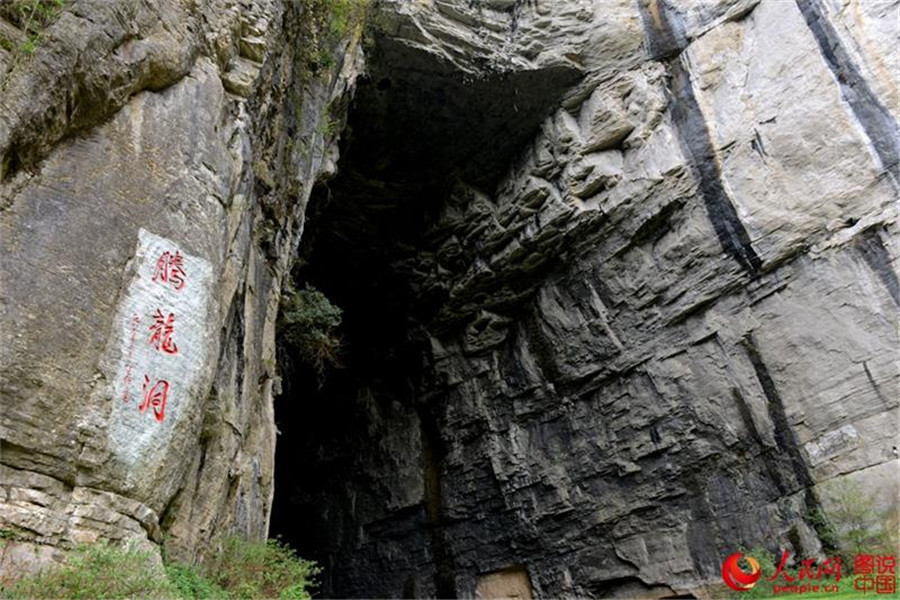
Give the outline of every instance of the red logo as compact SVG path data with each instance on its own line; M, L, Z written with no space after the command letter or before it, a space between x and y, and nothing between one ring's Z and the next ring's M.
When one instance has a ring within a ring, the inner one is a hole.
M754 586L761 575L760 564L753 558L748 556L744 556L739 552L731 555L723 562L722 569L722 576L725 583L732 589L736 591L749 591ZM738 564L741 557L749 564L750 570L749 572L744 571Z

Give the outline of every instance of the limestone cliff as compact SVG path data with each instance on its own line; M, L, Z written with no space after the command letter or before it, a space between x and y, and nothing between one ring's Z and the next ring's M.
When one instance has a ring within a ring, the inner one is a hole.
M274 328L284 274L290 267L302 227L305 204L314 181L333 172L334 128L325 127L347 100L361 60L358 31L348 31L334 48L321 47L338 59L326 68L309 63L313 2L98 2L71 2L43 34L33 56L14 50L1 53L0 146L5 176L0 188L2 264L3 527L14 531L19 542L6 545L4 569L31 557L30 544L49 557L56 547L99 538L166 540L174 553L190 557L213 536L230 530L257 538L266 536L272 496L275 434L273 418ZM155 311L173 319L174 333L152 345ZM179 253L181 273L158 272L162 257ZM161 411L143 405L155 395Z
M807 556L823 551L818 513L830 514L829 482L854 480L884 507L898 497L898 192L900 188L900 2L876 0L609 0L380 0L368 7L364 25L333 29L318 11L334 5L323 0L71 1L42 34L33 53L22 53L23 22L1 10L0 33L13 41L0 51L0 274L2 433L0 527L16 534L3 550L0 572L48 559L78 540L135 539L192 559L218 534L280 535L325 567L324 595L442 597L519 593L555 597L655 597L707 594L718 581L722 558L739 547L780 545ZM343 367L322 379L287 357L276 328L280 295L288 277L318 286L345 311Z

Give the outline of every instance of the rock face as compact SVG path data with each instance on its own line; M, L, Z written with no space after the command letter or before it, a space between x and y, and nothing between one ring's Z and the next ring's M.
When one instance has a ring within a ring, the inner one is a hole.
M279 472L276 495L273 528L326 565L326 594L403 596L518 595L587 597L699 595L720 581L721 560L737 547L780 545L804 556L822 551L814 515L829 508L829 481L845 477L857 481L885 506L897 496L897 265L897 77L881 67L898 59L873 33L898 7L781 2L698 3L685 12L672 3L518 3L513 6L395 3L382 7L375 49L367 55L370 81L360 83L337 178L329 183L329 201L310 229L317 231L304 274L346 309L347 365L321 388L299 376L286 381L285 395L303 403L295 412L275 414L282 434L278 448L296 460ZM483 139L515 139L544 108L556 104L527 143L500 162L506 149ZM441 138L443 109L481 113ZM580 74L568 89L524 83L563 76L571 68ZM507 108L487 110L465 96L472 89Z
M309 72L314 2L257 1L142 4L80 1L63 11L32 56L0 49L0 208L3 432L0 527L16 534L3 550L0 572L49 559L74 542L104 538L166 544L174 555L194 559L220 533L279 534L326 568L322 592L338 596L701 596L718 583L722 558L740 547L780 545L810 556L822 551L819 513L831 514L830 483L854 480L884 508L898 498L898 347L897 204L900 182L897 3L811 0L623 1L381 1L369 8L364 53L355 27L331 41L332 59ZM298 278L322 289L345 310L345 366L322 380L276 350L278 300L301 244ZM0 32L16 38L15 22L0 21Z
M298 42L309 39L308 5L262 1L233 2L74 2L44 33L34 55L0 50L0 152L4 167L0 207L2 345L0 391L3 403L1 524L17 540L4 546L3 571L15 574L18 560L29 560L34 545L48 558L56 547L101 538L166 543L175 555L192 559L212 537L230 531L257 538L266 536L273 490L275 361L274 330L283 278L292 263L312 182L333 172L334 138L324 123L347 97L359 67L358 32L349 32L333 51L339 59L331 69L312 74ZM3 20L3 31L17 31Z

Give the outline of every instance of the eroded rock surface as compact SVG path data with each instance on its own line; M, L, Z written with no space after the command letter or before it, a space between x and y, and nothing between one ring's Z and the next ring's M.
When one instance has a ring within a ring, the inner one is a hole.
M323 122L340 114L359 68L358 31L349 32L334 53L339 59L327 72L311 73L299 45L306 29L303 4L260 1L201 3L73 2L44 33L34 55L1 50L0 145L5 177L0 186L0 238L2 246L2 485L0 526L14 535L4 548L4 573L15 573L18 557L26 561L32 544L50 557L52 548L101 539L166 543L175 556L192 560L212 537L233 531L254 539L266 536L271 502L275 434L272 402L277 379L274 355L274 329L284 273L289 269L302 227L305 202L315 180L332 173L335 132L326 129Z
M276 525L328 568L326 591L339 596L521 594L553 597L655 597L716 592L723 557L739 546L786 547L803 556L823 552L814 514L829 509L828 483L844 477L856 480L885 508L897 497L897 246L896 76L876 66L898 59L892 50L863 58L858 49L880 45L871 35L898 7L779 2L641 3L514 3L507 5L389 4L371 66L374 78L360 86L361 105L349 114L350 136L316 230L306 275L347 309L348 365L319 391L302 377L286 383L288 397L314 397L303 424L281 421L283 447L298 458L305 481L276 498ZM390 109L423 89L412 74L388 64L398 48L419 60L423 48L450 65L441 78L468 77L509 110L483 114L476 131L454 129L453 146L472 159L461 169L430 157L449 150L431 145L432 115ZM481 156L481 130L525 126L529 113L516 112L515 71L576 68L580 79L554 97L558 105L499 175ZM368 134L380 125L405 142L403 161ZM294 524L279 518L280 509L309 516Z
M884 508L898 497L898 249L896 243L900 158L897 2L852 0L559 1L380 1L370 7L364 41L352 28L331 49L334 64L309 72L306 3L271 0L142 3L77 0L49 27L33 56L0 49L0 276L2 433L0 527L14 533L0 560L4 574L56 559L69 544L97 539L134 540L191 560L219 533L265 536L278 533L325 567L323 594L342 596L660 597L714 590L723 557L741 547L781 545L805 556L822 552L816 513L830 510L829 482L853 479ZM344 309L345 367L322 380L275 355L279 297L305 230L301 280L315 283ZM18 41L16 24L2 20L0 32Z

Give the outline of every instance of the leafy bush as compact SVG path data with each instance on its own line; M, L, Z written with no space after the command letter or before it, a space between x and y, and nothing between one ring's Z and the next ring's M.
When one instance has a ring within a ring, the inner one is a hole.
M196 567L178 564L167 564L166 569L167 575L179 597L189 600L202 600L228 598L230 594L219 586L201 575Z
M750 557L756 560L760 567L761 575L754 586L749 590L741 592L730 591L730 598L736 598L752 599L755 598L767 598L771 596L772 589L770 583L766 580L774 575L776 568L776 557L770 552L763 548L755 547L749 550L742 548L739 551L746 557ZM747 572L750 570L750 564L743 558L737 562L741 568Z
M299 291L288 285L282 299L282 321L286 341L297 351L302 361L311 366L322 376L326 366L340 366L338 352L342 341L336 332L342 321L342 310L333 304L323 293L309 286Z
M875 498L864 492L859 484L844 477L827 482L824 486L825 492L832 501L828 516L836 531L837 546L847 558L857 554L880 552L891 554L897 551L897 516L898 508L895 501L887 510L881 511L876 506Z
M312 562L301 559L287 546L276 540L257 542L247 542L235 537L221 539L214 552L204 563L202 571L213 583L228 591L230 598L279 598L293 600L304 600L310 598L309 589L315 585L314 578L321 570Z
M80 546L71 552L64 564L46 569L33 575L20 579L2 593L4 598L60 598L83 599L148 598L172 598L178 596L176 591L151 553L128 549L123 549L104 544L94 544L89 546Z
M288 547L274 540L249 543L234 536L219 541L206 561L199 567L171 563L162 567L152 553L114 547L103 543L81 546L71 552L65 563L22 578L0 593L1 598L30 599L34 598L99 599L107 600L131 598L204 600L266 598L278 598L290 600L306 600L310 598L309 590L315 585L314 578L321 570L312 562L301 559Z

